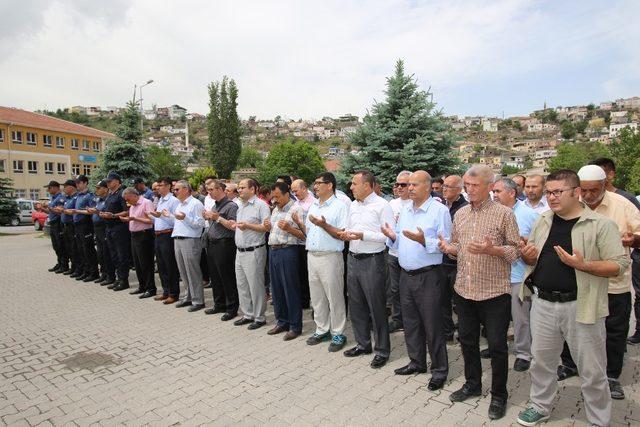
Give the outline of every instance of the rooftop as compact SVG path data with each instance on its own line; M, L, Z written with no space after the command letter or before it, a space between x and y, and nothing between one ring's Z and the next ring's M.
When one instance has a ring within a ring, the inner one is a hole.
M113 134L75 123L45 115L15 108L0 106L0 123L21 126L30 127L52 131L64 132L69 133L99 138L116 138Z

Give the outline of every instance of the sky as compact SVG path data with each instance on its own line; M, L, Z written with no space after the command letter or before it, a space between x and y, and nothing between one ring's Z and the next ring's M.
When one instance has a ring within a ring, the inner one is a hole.
M152 0L3 0L0 4L0 105L30 110L63 108L73 106L123 106L133 95L134 85L155 80L143 89L144 108L178 104L193 112L208 112L208 84L226 75L235 80L239 89L238 109L241 117L310 119L347 114L364 115L376 101L383 101L386 78L393 74L396 60L404 59L406 72L413 74L423 91L430 89L438 108L448 115L523 116L543 106L578 105L640 95L640 28L635 17L640 15L639 0L590 1L466 0L401 1L397 0L336 1Z

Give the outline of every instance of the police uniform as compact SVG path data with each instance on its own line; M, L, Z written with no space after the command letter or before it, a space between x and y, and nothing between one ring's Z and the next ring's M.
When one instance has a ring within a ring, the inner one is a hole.
M105 221L97 214L93 214L92 219L94 231L94 237L97 253L97 258L100 269L100 277L98 281L101 285L109 285L115 282L115 270L108 248L106 234L106 228ZM106 196L101 198L102 197L94 196L94 202L95 208L100 212L104 210ZM106 181L101 181L98 185L106 188Z
M72 215L61 213L61 222L63 229L63 236L65 248L71 263L70 269L68 272L71 277L77 277L83 275L82 266L82 260L80 257L80 251L78 247L75 235L75 229ZM75 190L74 194L65 197L63 207L65 209L75 209L75 205L78 193ZM64 187L71 186L76 187L76 182L72 180L68 180L64 183Z
M73 217L76 239L79 250L79 258L82 262L82 271L83 275L79 277L88 282L98 278L98 270L96 250L94 244L94 234L92 218L89 214L74 213ZM76 210L84 210L95 206L93 193L86 191L77 193L75 207ZM77 181L85 180L88 182L84 176L79 176Z
M53 208L64 205L65 198L63 193L60 191L56 194L51 196L51 199L48 205L49 208L48 219L50 230L49 232L53 249L56 255L57 264L51 271L58 273L62 273L68 270L69 259L64 247L63 232L60 215L52 210ZM56 187L60 187L59 183L51 180L45 188Z
M131 239L128 224L123 222L118 218L105 218L104 220L106 227L107 244L116 272L116 285L113 289L125 289L129 287L128 279L131 260ZM103 212L117 214L121 212L128 212L128 207L122 195L124 189L121 185L116 191L112 192L106 197ZM107 181L114 179L120 180L119 174L111 173L107 176Z

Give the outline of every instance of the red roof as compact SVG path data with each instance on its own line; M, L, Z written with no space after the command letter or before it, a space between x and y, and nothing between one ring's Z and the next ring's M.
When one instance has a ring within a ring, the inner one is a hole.
M327 171L334 172L339 170L341 165L341 164L340 160L334 159L330 159L332 160L325 160L324 162L324 166Z
M0 123L21 126L30 127L52 131L64 132L99 138L116 138L113 134L71 122L53 117L20 109L0 106Z

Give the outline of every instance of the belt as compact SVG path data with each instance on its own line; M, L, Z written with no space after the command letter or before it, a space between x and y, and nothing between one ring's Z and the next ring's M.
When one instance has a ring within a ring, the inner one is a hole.
M135 235L144 233L148 233L152 231L154 229L150 228L147 228L147 229L136 231L132 231L131 233L132 235L136 234Z
M263 244L256 246L244 248L237 247L237 250L240 252L251 252L264 246L265 246L264 242Z
M569 302L577 300L577 291L566 292L554 291L545 291L540 289L536 287L536 295L540 298L552 302Z
M228 238L209 239L208 240L208 241L211 245L215 245L226 242L230 242L234 241L234 237L230 237Z
M200 239L200 237L195 237L179 236L175 236L174 238L179 240L190 239Z
M295 246L297 246L298 245L288 244L273 244L275 245L270 245L270 249L273 250L277 250Z
M349 255L356 259L356 260L360 260L380 255L384 254L384 252L372 253L359 253L349 252Z
M438 265L430 265L418 269L412 270L407 270L403 268L401 268L407 275L411 276L415 276L419 274L427 272L431 270L437 266Z
M155 235L157 236L165 234L171 234L173 231L173 229L164 229L166 230L161 230L155 231Z

